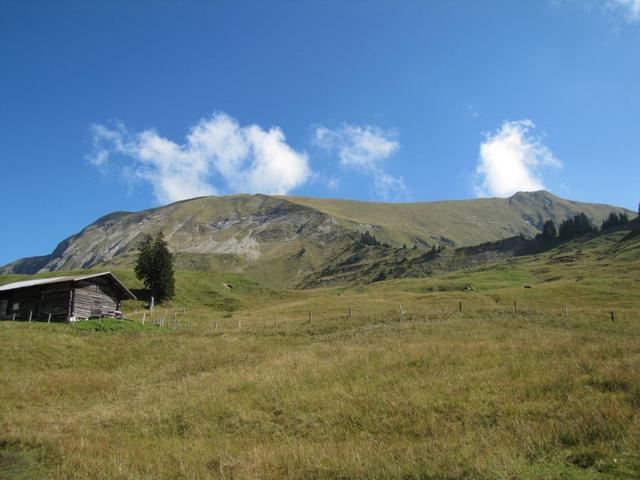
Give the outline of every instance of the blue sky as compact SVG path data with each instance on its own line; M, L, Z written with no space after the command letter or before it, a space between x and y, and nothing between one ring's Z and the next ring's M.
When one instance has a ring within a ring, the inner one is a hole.
M0 265L20 257L49 253L57 242L110 211L143 209L195 195L258 192L374 200L415 201L511 195L514 191L544 188L564 197L636 208L640 193L640 0L432 1L191 1L36 2L0 0L0 215Z

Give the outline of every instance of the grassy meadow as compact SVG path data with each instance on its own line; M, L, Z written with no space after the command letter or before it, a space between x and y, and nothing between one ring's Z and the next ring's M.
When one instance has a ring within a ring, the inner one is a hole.
M640 478L640 243L622 241L625 231L560 245L550 251L471 270L430 277L300 291L278 290L240 275L181 270L177 274L177 297L143 320L143 301L125 304L127 320L88 321L69 325L19 321L0 322L0 478L88 479L321 478L511 479ZM132 289L140 287L129 270L115 271ZM6 276L1 282L16 281L18 276Z

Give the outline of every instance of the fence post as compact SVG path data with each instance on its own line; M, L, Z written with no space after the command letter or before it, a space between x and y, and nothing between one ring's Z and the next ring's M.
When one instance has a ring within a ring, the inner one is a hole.
M143 326L145 324L146 316L146 312L143 312L142 323Z
M348 308L348 318L351 318L352 316L352 310L350 306Z
M238 329L241 329L241 319L238 319Z
M399 313L401 316L405 314L404 313L401 303L399 306Z
M517 302L515 299L513 303L514 309L514 313L516 314L518 313L518 309Z
M33 314L32 309L29 314L29 322L33 321L32 320L32 312Z
M12 321L15 321L16 313L15 315L15 311L12 316Z
M48 317L47 323L49 324L51 321L52 314L50 313L49 312Z
M459 312L461 313L463 308L462 307L462 301L460 301L459 304Z
M278 326L277 315L274 315L274 327L277 327Z
M568 317L568 308L565 304L564 309L565 318L566 317Z
M309 311L308 318L309 323L311 323L312 322L313 314L310 312Z
M610 312L610 317L612 322L615 321L615 311L610 311L609 314Z

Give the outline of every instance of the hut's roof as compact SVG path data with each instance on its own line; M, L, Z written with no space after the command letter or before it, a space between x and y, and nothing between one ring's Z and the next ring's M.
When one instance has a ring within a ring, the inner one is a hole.
M102 272L93 274L74 276L66 276L43 278L38 279L14 282L0 286L0 292L15 290L29 287L68 282L73 282L104 276L108 276L122 289L126 296L130 297L132 299L136 299L135 295L129 290L110 272Z

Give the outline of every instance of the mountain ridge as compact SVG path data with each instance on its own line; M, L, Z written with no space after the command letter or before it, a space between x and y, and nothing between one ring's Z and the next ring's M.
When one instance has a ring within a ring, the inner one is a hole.
M114 265L125 266L133 263L137 246L143 235L163 231L173 251L179 268L241 272L279 286L296 286L308 274L325 268L335 253L356 241L361 232L368 231L382 242L397 246L408 245L426 249L434 246L465 247L521 235L531 238L539 232L544 221L550 219L557 223L582 211L597 225L611 212L629 212L622 208L607 205L576 202L558 197L546 191L519 192L508 198L492 198L428 202L390 203L289 196L277 196L240 194L217 197L199 197L137 212L112 212L101 217L75 234L65 239L48 255L19 259L0 268L0 273L32 273Z

